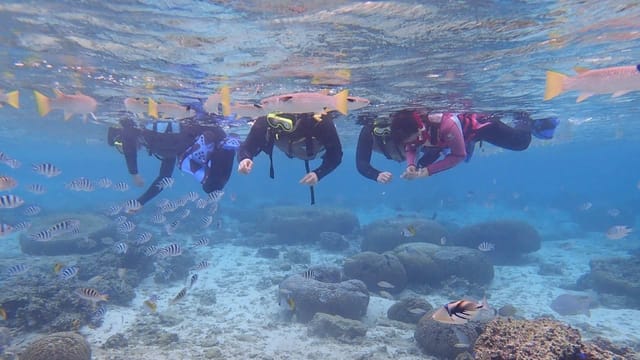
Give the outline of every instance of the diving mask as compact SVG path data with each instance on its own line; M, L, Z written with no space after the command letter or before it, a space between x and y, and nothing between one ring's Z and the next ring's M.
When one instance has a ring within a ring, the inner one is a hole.
M389 126L385 126L387 127L374 127L373 130L374 135L378 136L383 137L389 136L391 134L391 130Z
M294 126L293 121L292 119L286 118L278 115L274 113L271 113L267 115L267 121L270 126L274 128L279 128L283 130L284 131L289 132L293 131Z

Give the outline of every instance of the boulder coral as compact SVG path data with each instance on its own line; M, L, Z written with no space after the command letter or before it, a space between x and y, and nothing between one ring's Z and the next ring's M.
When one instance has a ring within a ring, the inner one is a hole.
M79 334L72 332L58 332L42 337L27 346L25 350L19 356L20 360L91 360L91 348L88 342Z

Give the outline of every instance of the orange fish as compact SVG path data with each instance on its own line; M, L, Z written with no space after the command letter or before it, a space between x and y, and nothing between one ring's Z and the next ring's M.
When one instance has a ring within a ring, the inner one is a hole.
M309 92L301 92L274 96L263 99L260 103L261 107L269 113L273 112L280 113L308 113L323 114L335 110L339 111L342 114L346 115L349 109L348 104L348 90L343 90L335 95L331 95L319 92L315 93Z
M95 120L96 118L94 114L97 107L97 101L91 97L78 92L73 95L65 94L61 91L54 88L55 98L51 99L37 91L34 91L38 110L40 116L45 116L52 110L64 110L64 120L67 121L75 114L82 115L85 122L88 114Z
M150 98L149 97L148 104L148 110L147 112L150 117L157 118L180 120L192 117L196 115L196 111L187 106L175 103L165 102L157 102Z
M617 240L622 239L626 237L632 232L632 228L630 228L624 225L615 225L608 229L605 234L608 239L613 240Z
M226 85L221 88L219 93L213 94L209 96L203 105L203 107L207 112L212 113L219 113L219 107L221 107L222 113L224 116L228 116L232 114L230 100L230 88Z
M0 90L0 107L4 106L3 105L3 104L7 104L15 108L19 108L19 91L13 91L6 93Z
M579 67L575 68L577 75L572 77L553 71L547 71L546 76L546 86L544 100L549 100L567 91L578 91L581 93L575 102L581 102L596 94L607 94L611 93L614 98L624 95L632 91L636 91L640 90L640 65L614 67L591 70Z

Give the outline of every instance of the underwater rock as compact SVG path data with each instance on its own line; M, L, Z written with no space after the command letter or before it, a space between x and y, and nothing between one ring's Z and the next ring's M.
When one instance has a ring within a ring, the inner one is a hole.
M280 253L278 249L273 248L269 247L265 247L257 250L256 255L258 257L270 259L273 259L278 258Z
M514 306L510 304L505 304L507 305L501 306L498 310L498 315L504 317L513 317L517 312L517 308Z
M108 338L102 346L103 348L110 349L116 349L125 348L129 346L128 341L126 336L122 333L116 333Z
M343 269L346 278L360 280L364 282L369 290L376 292L383 290L392 293L399 293L407 286L407 276L404 266L396 256L391 253L380 254L373 252L362 252L344 260ZM392 288L388 287L381 287L379 282L384 282L393 286Z
M487 284L493 279L494 273L493 266L487 257L479 250L453 246L441 246L428 243L409 243L398 246L393 252L403 265L407 274L408 282L419 284L427 283L432 286L438 285L453 276L478 284Z
M107 237L117 238L116 230L112 220L105 216L88 212L86 213L73 213L63 214L57 213L52 215L37 217L32 219L32 228L27 232L21 233L19 239L22 252L31 255L46 255L51 256L55 255L86 254L100 251L107 247L104 243L97 240ZM76 219L80 221L79 232L75 233L68 233L54 238L48 241L37 241L30 236L40 232L66 219Z
M447 238L448 234L447 229L439 223L433 220L418 218L394 218L375 221L363 227L362 232L363 239L361 245L362 251L382 252L391 250L404 243L413 242L423 242L435 244L440 244L443 237ZM401 234L403 230L411 225L415 230L415 236L406 237Z
M41 337L26 347L19 357L22 360L91 360L91 349L89 343L79 334L72 332L60 332Z
M309 252L296 249L289 249L284 253L283 258L293 264L310 264L311 260L311 256Z
M596 259L590 261L590 272L588 276L593 289L600 293L610 294L624 297L628 299L627 305L640 310L640 258L636 257L618 258Z
M292 244L301 243L310 244L319 241L321 232L334 232L346 235L350 234L359 229L359 221L356 215L349 210L333 208L311 207L280 206L276 207L265 208L259 217L260 221L255 226L255 231L277 235L274 239L275 243L271 244Z
M464 227L457 232L451 235L449 239L451 244L458 246L462 246L477 249L481 243L486 242L495 245L494 250L488 252L494 262L501 263L512 263L517 262L522 255L539 250L541 245L541 239L539 234L536 229L524 221L514 220L500 220L476 224Z
M354 343L360 341L365 335L366 337L367 328L363 323L357 320L347 319L337 315L331 315L324 313L316 313L308 325L308 334L313 336L326 337L330 337L346 343Z
M422 316L417 325L414 335L416 341L424 353L442 358L451 359L456 358L456 356L469 350L473 345L478 335L473 324L469 323L454 326L438 322L432 319L433 310Z
M590 316L590 309L595 303L594 299L587 295L561 294L552 301L550 305L551 309L560 315L564 316L569 315L575 315L582 314Z
M387 312L387 317L390 319L412 324L416 324L422 317L426 313L433 309L432 305L422 298L413 297L403 299L397 302L390 307Z
M563 274L563 270L562 266L558 264L544 262L539 264L538 273L539 275L546 276L561 275Z
M349 242L345 239L344 235L334 232L329 232L325 231L325 232L320 233L320 237L319 246L323 249L329 251L335 252L339 252L345 250L349 248Z
M294 310L297 317L298 321L307 322L318 312L334 315L339 315L346 318L357 320L366 314L369 301L369 294L365 284L359 280L349 280L338 283L327 283L312 279L307 279L300 275L293 275L280 282L278 297L279 303L286 303L290 300L294 305Z
M583 344L579 331L563 323L551 319L519 320L508 318L496 318L487 324L475 343L474 349L477 360L506 359L524 359L533 360L562 359L571 360L594 359L616 359L615 354L601 349L594 345Z
M5 327L0 327L0 354L2 354L2 349L6 349L11 343L12 339L11 333L9 328Z

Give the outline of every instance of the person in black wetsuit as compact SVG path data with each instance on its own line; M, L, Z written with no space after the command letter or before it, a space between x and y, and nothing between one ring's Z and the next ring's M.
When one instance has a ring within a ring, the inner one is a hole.
M170 178L176 165L182 170L191 174L202 183L203 190L207 193L222 189L228 181L232 172L235 150L240 143L236 138L227 136L223 129L216 125L203 125L185 122L169 121L158 121L150 122L144 127L137 127L135 121L127 117L120 120L120 127L110 127L108 133L108 141L109 145L118 147L124 155L128 170L137 186L144 186L144 180L138 172L137 159L137 150L142 146L147 148L149 155L153 155L161 161L158 177L154 180L146 191L137 200L143 205L162 191L161 182L166 178Z
M393 113L387 118L379 118L364 114L358 121L363 125L359 136L356 153L356 166L359 173L369 179L385 184L391 181L393 175L387 171L380 171L371 166L371 156L373 151L383 153L387 159L399 162L408 161L407 171L401 177L408 179L429 176L457 165L462 160L469 161L477 142L486 141L494 145L507 149L517 151L525 150L530 144L532 135L542 139L551 139L558 122L556 118L531 119L527 113L517 112L512 114L515 126L511 127L500 120L504 114L446 113L436 113L430 114L424 111L408 109ZM416 163L415 156L417 149L424 153Z
M263 151L269 155L271 161L270 170L270 178L274 177L272 158L272 152L275 145L282 151L290 158L297 158L305 161L307 174L298 182L313 187L320 180L334 170L341 163L343 154L342 147L333 119L333 113L324 114L319 117L310 112L302 114L272 114L256 119L246 139L238 150L238 172L242 174L249 174L253 167L253 158ZM320 166L311 171L309 167L309 161L316 158L320 152L324 152ZM312 191L312 205L314 200Z

